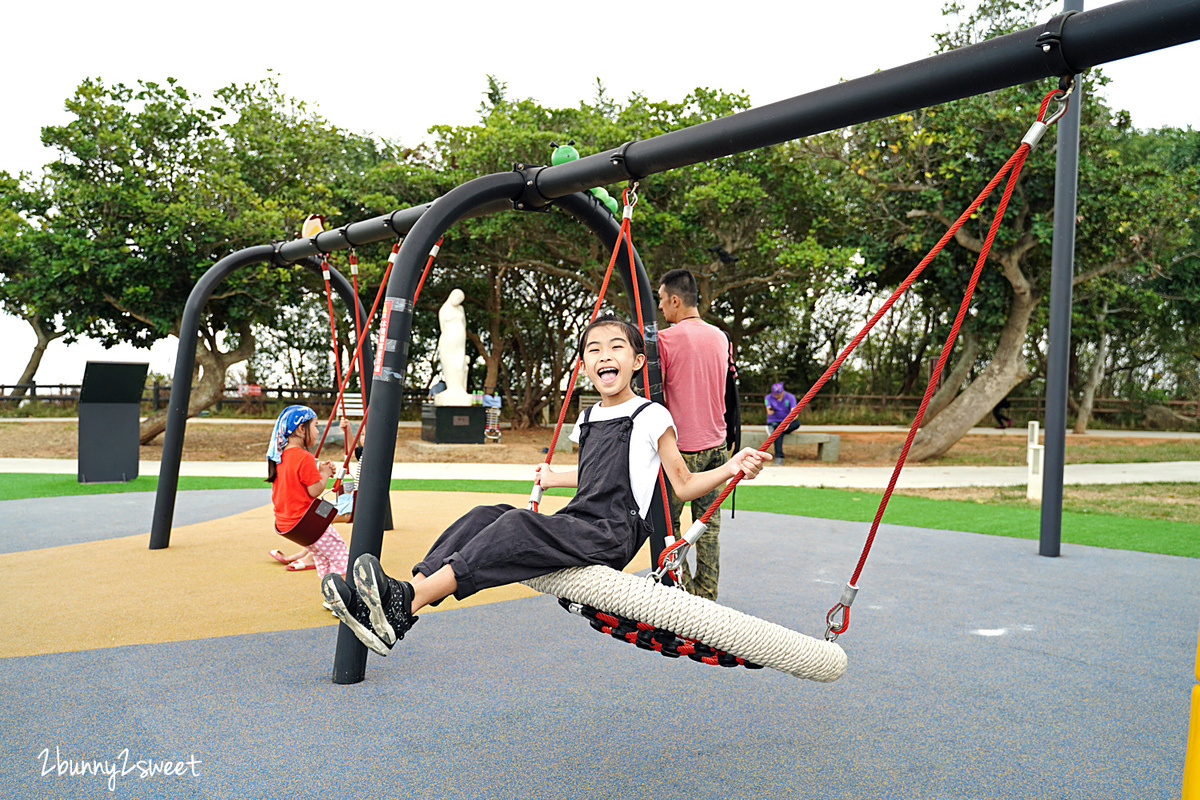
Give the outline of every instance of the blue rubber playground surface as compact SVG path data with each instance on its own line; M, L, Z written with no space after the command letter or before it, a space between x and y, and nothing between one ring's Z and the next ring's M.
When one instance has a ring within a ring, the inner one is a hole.
M542 595L427 614L387 658L370 656L365 683L339 687L330 680L337 627L329 621L310 627L188 638L196 617L178 619L180 640L18 656L3 653L4 752L0 759L0 798L897 798L1113 799L1179 797L1200 611L1200 563L1193 559L1066 545L1060 558L1039 558L1034 541L884 525L863 575L850 630L841 640L851 662L846 676L826 686L767 670L726 669L662 657L604 637ZM724 514L720 602L811 635L822 635L824 615L855 566L867 525L761 513ZM70 548L105 537L147 536L152 498L109 495L0 503L6 526L0 572L9 586L36 550L61 549L63 570L71 570ZM180 493L176 522L201 523L270 502L264 492ZM8 595L4 636L36 635L39 624L55 614L55 599ZM138 587L154 559L128 557L128 593L119 611L135 618L163 599ZM260 602L262 588L214 575L231 607ZM86 613L71 624L92 625Z

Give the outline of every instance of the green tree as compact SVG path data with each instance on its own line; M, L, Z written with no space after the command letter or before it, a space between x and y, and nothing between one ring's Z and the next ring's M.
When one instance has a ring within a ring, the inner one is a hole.
M388 157L372 140L344 133L280 94L272 81L220 90L210 105L172 81L127 87L87 80L66 105L75 118L65 125L44 128L42 142L59 150L60 157L46 168L52 203L41 222L54 256L49 266L56 283L72 296L71 329L110 344L122 341L145 347L168 334L176 334L184 303L197 279L222 256L247 246L268 242L298 228L307 213L335 201L332 186ZM296 303L307 280L301 270L262 264L231 276L208 304L197 353L199 371L188 412L194 414L221 398L227 370L254 353L254 323L270 320L280 304ZM166 427L163 413L142 423L142 442L152 439Z
M1040 98L1052 86L1049 82L1015 87L870 123L812 140L810 149L843 165L842 179L859 188L856 212L860 228L874 233L861 244L867 258L863 280L879 286L895 285L927 251L1018 146L1035 116ZM981 279L966 330L979 338L982 362L958 394L918 437L909 458L921 460L944 453L998 402L1029 376L1030 324L1048 291L1054 177L1053 140L1049 137L1030 155ZM1177 177L1147 164L1132 165L1121 159L1119 144L1132 134L1127 119L1113 113L1092 96L1098 77L1086 84L1088 99L1084 107L1075 283L1080 286L1105 277L1116 279L1154 271L1181 242L1187 211ZM918 292L936 318L936 340L941 341L992 219L994 199L957 232L952 246L930 265ZM944 49L1030 24L1027 5L997 0L985 3L941 42Z
M72 310L69 300L46 267L50 260L47 237L32 221L44 216L50 203L39 185L28 189L21 180L0 171L0 309L27 322L35 333L36 342L24 369L16 382L23 385L12 390L8 396L19 397L27 393L26 385L32 383L47 348L51 342L64 337L68 343L74 339L69 329L59 323Z
M810 158L786 145L653 176L641 182L634 219L634 241L653 280L672 267L685 266L698 273L702 295L702 312L729 333L736 346L755 350L757 339L792 321L789 299L812 305L827 289L831 274L842 272L853 250L823 246L824 233L838 205L814 175ZM544 316L525 319L509 300L532 290L520 274L534 272L561 281L562 291L579 295L567 302L544 300L550 307L586 311L600 286L609 256L591 235L564 215L525 213L463 221L453 231L438 261L461 282L483 280L477 291L467 291L468 306L476 308L479 332L472 340L487 369L484 382L542 374L530 367L534 361L546 369L540 387L507 386L516 421L531 421L550 400L573 362L562 353L563 342L573 349L573 337L549 331L531 339ZM477 175L509 169L513 163L547 164L554 144L572 140L586 154L714 119L748 107L745 96L698 88L680 102L652 102L637 94L621 104L606 95L599 81L594 101L565 109L545 108L533 101L508 99L502 83L490 76L479 125L436 128L424 160L447 189ZM613 307L628 308L619 284L608 289ZM520 341L520 364L504 361ZM615 197L623 187L606 187Z

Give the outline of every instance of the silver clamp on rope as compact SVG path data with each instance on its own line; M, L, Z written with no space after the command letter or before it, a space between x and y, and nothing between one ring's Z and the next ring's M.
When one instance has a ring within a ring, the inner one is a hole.
M695 520L684 534L682 538L690 546L694 545L698 540L707 530L707 525L699 520Z
M827 624L825 639L830 642L834 642L847 628L849 623L849 610L858 592L858 587L848 583L844 588L838 603L827 614Z
M1067 112L1069 105L1069 99L1075 87L1075 81L1073 77L1068 81L1066 89L1059 89L1060 94L1055 99L1058 105L1054 112L1044 121L1039 120L1034 122L1021 141L1022 144L1029 144L1031 149L1036 147L1049 127L1057 122Z
M1037 146L1043 136L1050 126L1048 124L1040 121L1035 121L1021 141L1022 144L1028 144L1031 149Z
M529 510L536 510L537 505L540 503L543 496L543 489L541 485L536 482L532 488L527 508Z
M435 243L431 249L429 253L429 257L433 258L437 256L440 250L440 245Z

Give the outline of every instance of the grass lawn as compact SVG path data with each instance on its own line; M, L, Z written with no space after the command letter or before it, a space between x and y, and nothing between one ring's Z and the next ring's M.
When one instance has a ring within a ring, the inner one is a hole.
M1065 487L1062 538L1067 543L1200 558L1200 524L1188 520L1197 519L1195 505L1200 495L1200 486L1193 484L1134 484L1130 485ZM964 490L931 490L921 496L895 494L890 501L883 523L1033 539L1039 538L1040 509L1024 500L1023 492L1006 489L973 490L980 496L947 500L935 496L940 492L960 492ZM737 489L737 509L829 519L870 522L875 516L880 493L834 489L745 485ZM141 477L129 483L80 485L74 475L9 474L0 485L0 500L136 491L147 492L156 490L157 477ZM476 491L527 494L531 485L520 481L469 482L440 480L393 481L392 490L425 491ZM180 491L267 487L263 480L253 478L180 477ZM1163 513L1170 504L1164 498L1181 498L1172 514ZM555 489L546 494L567 496L571 491Z

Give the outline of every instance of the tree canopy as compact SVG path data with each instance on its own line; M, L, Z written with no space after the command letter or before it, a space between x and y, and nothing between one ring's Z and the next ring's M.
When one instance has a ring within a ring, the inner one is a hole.
M59 156L38 176L0 175L0 307L27 320L39 338L22 383L31 380L48 342L81 336L145 346L177 331L185 300L198 278L224 254L296 235L305 216L320 212L332 227L430 201L471 178L525 164L548 164L555 146L569 143L585 154L737 113L751 105L746 95L701 87L677 101L611 97L598 79L591 98L571 108L548 108L529 98L511 98L503 81L489 75L475 125L432 127L426 141L410 147L338 128L279 91L272 79L227 87L204 99L171 80L129 86L86 80L66 103L73 120L42 132ZM779 378L802 392L1017 147L1052 83L1019 86L648 177L639 186L633 238L653 281L671 267L696 272L704 317L727 332L738 351L744 393L760 391ZM1191 397L1200 389L1200 357L1195 336L1200 296L1200 137L1192 130L1141 131L1094 96L1106 79L1098 70L1085 79L1076 261L1072 401L1084 426L1096 396ZM515 425L533 424L560 400L576 339L609 260L594 236L564 213L512 213L462 221L452 228L420 300L409 361L410 385L423 386L435 378L436 309L455 287L465 291L474 353L472 384L502 393ZM1044 378L1045 326L1053 213L1054 133L1030 156L982 275L962 341L914 458L940 454L1009 392L1035 394ZM280 382L331 384L328 329L316 281L300 268L263 264L231 275L206 307L191 414L219 399L231 367L246 361L252 374ZM974 216L829 389L892 395L919 391L953 316L996 206L990 202ZM951 5L958 22L937 41L945 49L1029 24L1029 3L987 0L970 13ZM360 248L360 291L368 308L382 277L388 243ZM354 341L341 321L344 364ZM154 418L142 430L146 440L163 429ZM612 286L610 304L623 308L620 285Z

